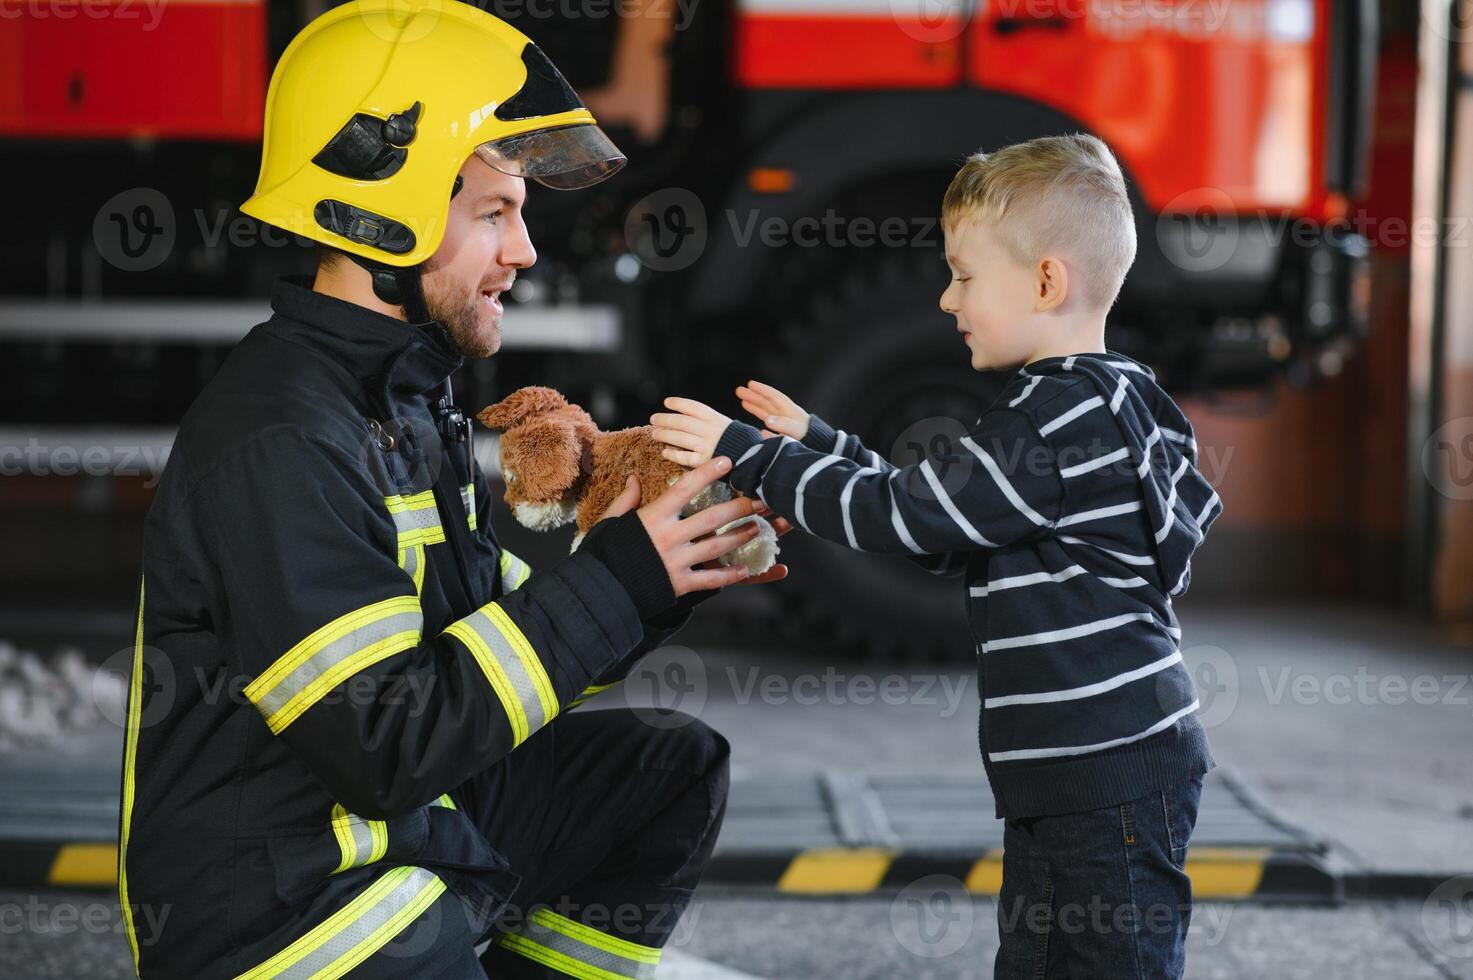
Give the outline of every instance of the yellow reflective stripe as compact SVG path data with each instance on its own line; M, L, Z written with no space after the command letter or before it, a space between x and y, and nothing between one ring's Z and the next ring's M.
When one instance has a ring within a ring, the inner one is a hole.
M633 943L602 933L545 909L538 909L518 932L498 936L496 943L517 954L580 980L652 980L659 961L662 950Z
M425 564L425 546L421 544L415 544L408 547L400 547L398 554L398 563L411 577L414 584L416 595L422 595Z
M353 867L371 864L383 859L388 843L387 826L385 821L367 820L349 812L340 804L334 804L331 822L342 856L339 864L332 873L336 874Z
M556 913L547 908L539 908L532 913L531 920L537 923L571 938L621 957L643 963L657 964L661 957L661 949L641 945L599 931L581 923Z
M354 610L320 628L292 648L245 688L245 693L263 714L272 732L278 734L341 681L377 662L420 643L423 616L417 596L397 596Z
M557 699L550 679L540 659L523 633L500 606L492 603L482 608L510 644L520 660L527 675L532 681L543 710L543 717L549 722L558 710Z
M620 682L616 681L605 684L597 684L588 686L580 695L569 703L569 707L575 707L580 705L592 697L615 686Z
M521 631L498 605L491 603L453 624L444 631L458 639L470 650L504 708L511 725L514 745L519 745L534 731L551 721L559 709L551 682L538 656Z
M118 850L117 880L120 905L136 974L140 972L140 955L136 931L128 895L125 852L129 841L131 816L135 797L135 763L142 708L144 583L141 576L138 613L127 706L120 835Z
M503 549L499 559L499 566L504 592L510 592L520 587L527 579L531 573L530 565L506 549Z
M457 808L453 800L448 793L442 795L435 801L437 805L453 810L456 810Z
M477 524L474 483L468 483L461 488L462 501L467 514L468 527L473 531L477 529Z
M432 489L411 495L392 495L385 498L385 504L394 520L398 533L398 547L402 549L415 544L431 544L445 542L445 537Z
M284 977L290 980L333 980L346 974L383 946L429 907L445 891L446 885L429 870L402 865L388 871L349 903L277 955L236 978L240 980L263 980L268 977Z
M450 625L445 632L459 639L471 652L503 707L511 726L513 745L519 745L529 736L529 720L513 685L504 668L483 637L463 620Z

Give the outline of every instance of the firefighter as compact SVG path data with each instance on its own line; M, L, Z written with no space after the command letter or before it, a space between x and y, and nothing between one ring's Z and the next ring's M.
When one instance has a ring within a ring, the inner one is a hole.
M399 0L357 0L312 21L285 51L270 83L260 183L241 210L326 248L315 277L278 280L270 319L250 331L186 414L147 521L124 750L118 885L126 932L142 977L648 977L699 879L725 812L728 744L699 720L675 714L650 724L630 710L572 710L681 628L696 603L746 574L713 561L752 532L715 530L763 507L744 497L682 519L681 508L725 468L695 469L643 508L633 483L571 555L534 573L491 533L491 488L469 451L468 426L449 398L448 378L467 356L488 356L499 346L500 294L536 257L520 216L528 179L565 190L609 177L624 161L556 69L526 37L487 13L455 2L405 12ZM782 578L782 566L749 582Z

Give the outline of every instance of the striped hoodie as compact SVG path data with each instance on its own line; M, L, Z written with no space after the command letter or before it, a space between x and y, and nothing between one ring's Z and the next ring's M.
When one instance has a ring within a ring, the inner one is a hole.
M814 415L802 442L784 436L765 439L749 424L733 421L715 449L735 462L727 481L809 532L857 550L906 556L942 575L964 574L982 698L979 744L1001 818L1066 813L1114 805L1203 774L1215 765L1196 711L1195 690L1180 653L1181 632L1170 601L1189 587L1191 557L1222 507L1217 494L1196 467L1196 446L1190 423L1144 365L1112 352L1035 360L1018 371L995 402L952 452L899 468Z

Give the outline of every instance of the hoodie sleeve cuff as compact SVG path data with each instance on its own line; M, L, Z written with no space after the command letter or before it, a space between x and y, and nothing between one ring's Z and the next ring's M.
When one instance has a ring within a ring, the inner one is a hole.
M734 466L728 473L728 481L731 474L735 472L737 462L749 449L763 441L760 431L745 423L733 420L724 430L713 452L713 456L727 456Z
M580 547L601 561L628 592L642 620L647 620L661 614L676 604L677 599L662 559L635 511L631 511L619 516L598 521L587 534Z
M826 421L814 414L809 413L808 429L802 441L806 447L815 451L827 454L834 453L837 441L837 433Z

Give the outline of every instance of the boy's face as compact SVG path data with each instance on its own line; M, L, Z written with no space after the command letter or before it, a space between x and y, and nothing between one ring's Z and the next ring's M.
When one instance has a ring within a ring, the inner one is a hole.
M971 352L971 366L976 370L1016 368L1029 360L1037 343L1033 322L1038 304L1036 271L1016 261L1000 244L987 224L972 218L944 231L946 259L953 277L940 298L940 308L956 317L958 329Z

